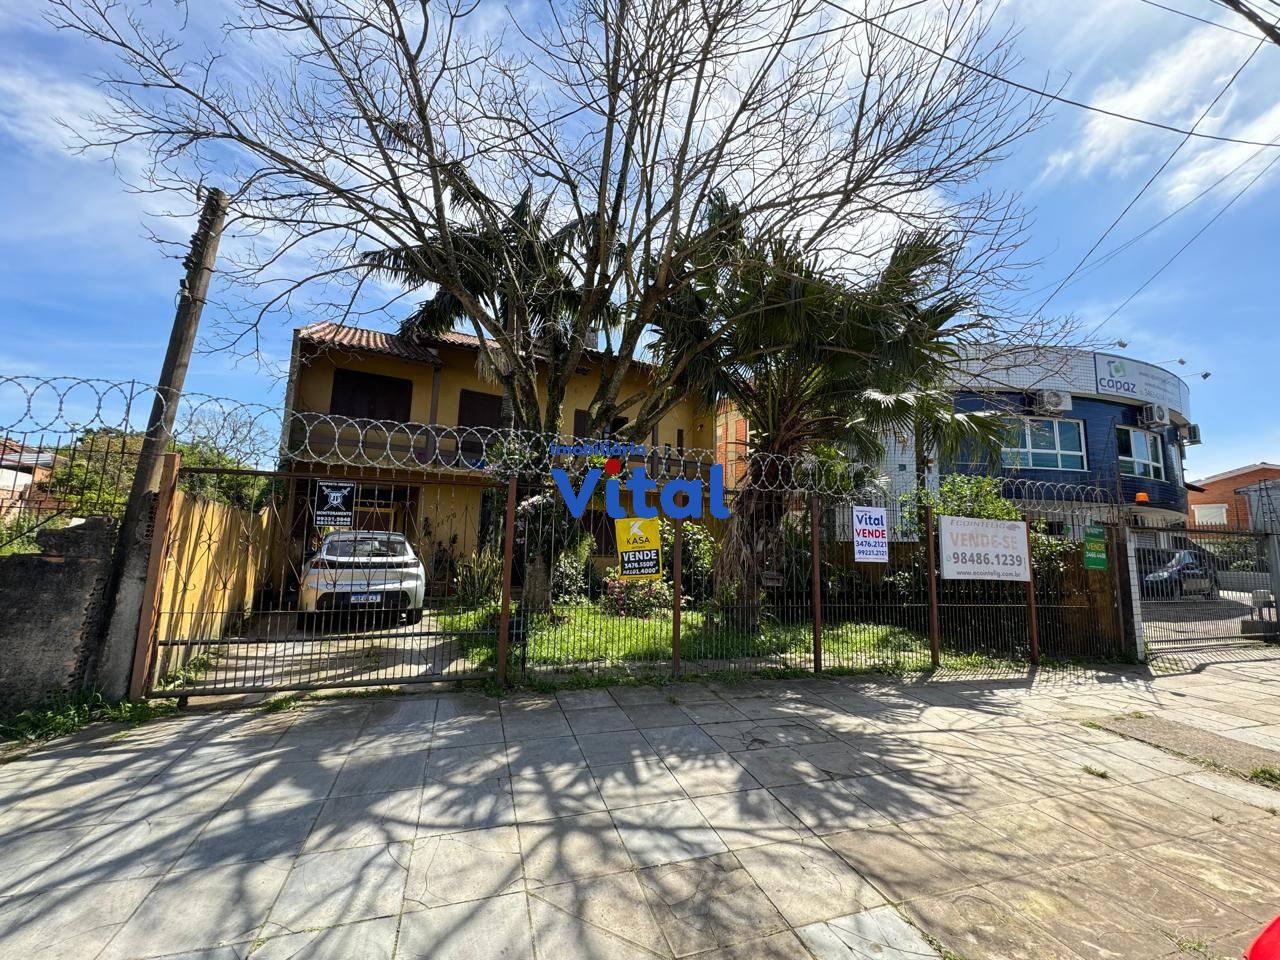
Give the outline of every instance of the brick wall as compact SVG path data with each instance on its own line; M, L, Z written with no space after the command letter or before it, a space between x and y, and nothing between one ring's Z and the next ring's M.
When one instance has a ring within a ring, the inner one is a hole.
M1226 506L1226 528L1249 528L1250 522L1248 499L1234 491L1264 480L1280 478L1280 469L1273 467L1263 467L1220 479L1198 484L1205 488L1205 492L1189 491L1188 500L1191 507L1188 522L1189 526L1206 526L1197 522L1194 508L1195 504L1210 505L1221 504Z
M0 556L0 650L0 714L32 707L52 691L77 689L83 683L87 649L86 638L93 635L101 610L102 590L114 540L114 529L104 518L90 518L85 523L61 530L42 530L36 534L41 553Z

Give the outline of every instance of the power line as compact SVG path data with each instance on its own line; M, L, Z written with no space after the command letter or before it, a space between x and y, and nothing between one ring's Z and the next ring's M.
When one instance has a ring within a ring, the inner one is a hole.
M1207 25L1251 39L1257 39L1256 34L1242 30L1160 3L1155 0L1139 0L1137 1L1201 23Z
M1220 209L1131 294L1091 330L1090 337L1112 319L1156 279L1190 246L1211 226L1233 206L1235 202L1280 161L1280 154L1277 154Z
M1042 98L1131 123L1206 140L1252 146L1274 148L1280 147L1280 142L1248 140L1190 130L1144 118L1136 117L1056 94L1019 82L952 56L895 31L870 18L852 11L833 0L822 0L823 3L871 27L938 58L995 81Z
M1255 160L1262 152L1262 148L1257 148L1244 159L1189 199L1138 233L1109 250L1083 270L1072 283L1079 282L1084 276L1097 270L1172 219L1198 202ZM1033 293L1038 293L1049 288L1052 284L1047 284Z
M1035 310L1032 315L1037 317L1088 261L1093 254L1169 165L1191 138L1190 133L1185 136L1148 179L1071 270ZM1196 129L1210 113L1267 41L1261 38L1249 55L1233 73L1222 88L1193 124L1192 131Z

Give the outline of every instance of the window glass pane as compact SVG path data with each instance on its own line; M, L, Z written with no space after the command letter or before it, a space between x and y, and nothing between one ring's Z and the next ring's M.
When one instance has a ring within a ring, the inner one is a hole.
M1121 474L1128 475L1135 475L1135 467L1134 462L1130 459L1121 459L1119 462L1119 469Z
M1156 479L1160 480L1164 480L1164 472L1163 467L1160 463L1151 464L1151 476Z
M1148 434L1147 437L1149 453L1149 459L1154 463L1158 463L1162 462L1162 441L1156 434Z
M1072 421L1060 421L1058 425L1059 447L1065 451L1083 451L1081 429L1080 424Z
M1056 468L1058 465L1058 457L1056 453L1033 452L1031 455L1031 466L1041 468Z
M1140 460L1135 462L1135 472L1138 477L1150 477L1150 464Z
M1025 436L1025 424L1020 420L1010 420L1004 422L1002 445L1007 448L1017 449L1026 447Z
M1131 432L1127 429L1123 428L1117 428L1117 441L1118 455L1121 457L1132 457L1133 453Z
M1026 453L1018 450L1006 450L1002 452L1001 461L1004 466L1013 467L1026 465Z
M1063 469L1084 470L1084 460L1083 456L1075 454L1065 453L1061 456L1061 465Z
M1052 421L1040 420L1030 420L1029 425L1031 448L1041 450L1052 450L1056 448L1056 441L1054 433L1054 427Z

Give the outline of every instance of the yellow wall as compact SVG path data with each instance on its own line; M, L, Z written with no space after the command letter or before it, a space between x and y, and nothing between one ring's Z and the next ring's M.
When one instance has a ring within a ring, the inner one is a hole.
M343 368L412 380L411 421L419 423L432 423L431 410L432 380L436 369L430 364L354 352L348 349L322 348L303 342L300 347L300 359L293 389L293 407L298 412L328 413L334 368ZM439 397L434 423L445 426L457 425L460 392L464 389L500 396L501 387L482 379L477 371L475 350L442 347L437 350L441 357ZM678 430L683 430L685 448L710 449L714 447L714 417L702 412L691 399L680 403L663 417L658 425L657 446L676 445ZM584 366L584 372L572 378L568 386L562 424L562 433L572 433L575 409L587 409L600 380L600 364L591 363ZM631 368L626 377L619 397L630 396L647 390L647 378L643 369ZM545 399L545 384L540 382L540 395Z
M434 419L432 413L433 380L438 369L425 362L411 362L343 348L327 348L299 340L299 361L292 387L293 409L298 412L328 413L335 368L342 368L412 380L411 420L417 423L450 426L457 425L460 394L464 389L498 396L502 388L479 377L476 350L443 346L436 349L440 357L438 398ZM420 558L429 566L437 541L447 543L456 534L455 552L460 562L470 557L476 548L482 493L481 487L445 482L420 486L416 516L402 530L413 542ZM700 410L692 400L685 400L665 415L658 424L656 445L652 436L645 438L646 444L661 451L664 445L675 447L681 429L686 449L713 449L715 444L715 417ZM561 433L572 433L576 409L587 409L600 380L600 364L590 363L568 383ZM629 371L619 396L628 397L647 389L646 371L634 368ZM317 451L333 441L314 435ZM540 384L540 393L545 399L545 384Z

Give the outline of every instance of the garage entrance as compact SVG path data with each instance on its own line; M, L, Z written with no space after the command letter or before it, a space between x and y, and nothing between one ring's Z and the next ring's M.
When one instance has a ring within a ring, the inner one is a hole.
M1267 555L1265 534L1248 530L1163 529L1133 526L1128 532L1132 542L1144 640L1148 656L1210 652L1216 649L1262 646L1266 641L1277 639L1276 609L1270 598L1272 584Z
M146 655L146 691L153 695L182 696L426 682L488 676L494 665L494 627L482 615L460 614L457 593L460 582L497 594L500 565L474 570L487 542L501 543L501 508L490 510L494 490L505 496L505 485L479 476L404 476L392 471L265 472L182 467L172 454L167 482L157 503L149 586L152 641ZM464 564L475 577L458 578Z

